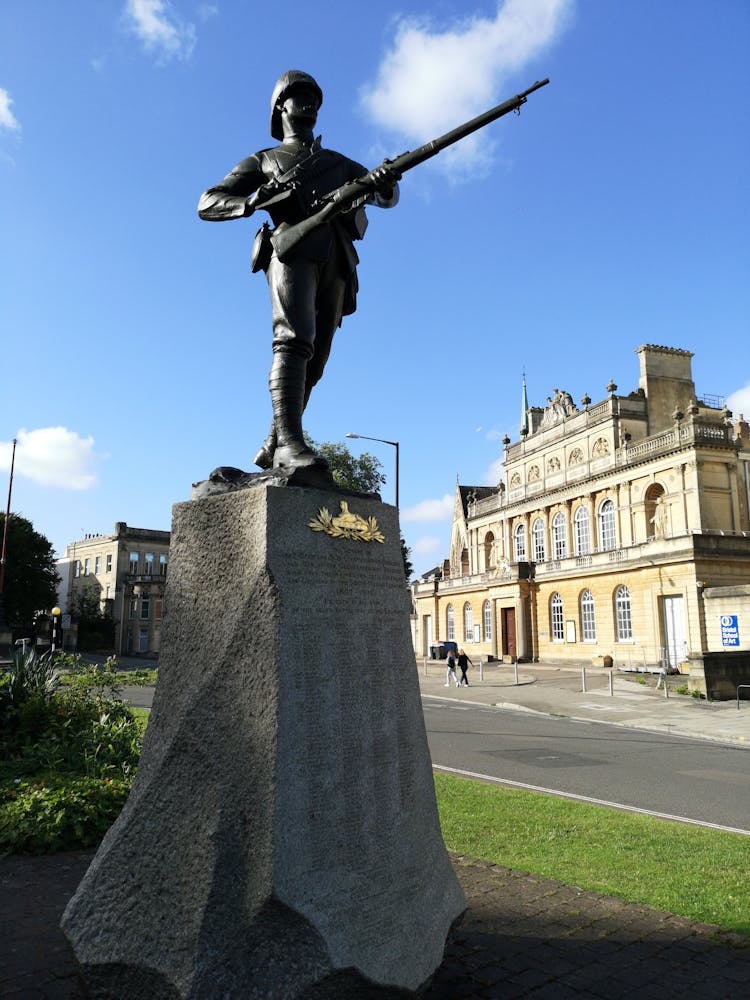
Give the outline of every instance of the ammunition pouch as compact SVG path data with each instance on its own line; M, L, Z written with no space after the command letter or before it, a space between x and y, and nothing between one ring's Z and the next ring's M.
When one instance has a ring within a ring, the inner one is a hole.
M254 240L251 257L250 273L256 273L260 271L266 272L270 263L273 251L273 247L271 241L272 231L268 223L264 222L262 226L257 232Z

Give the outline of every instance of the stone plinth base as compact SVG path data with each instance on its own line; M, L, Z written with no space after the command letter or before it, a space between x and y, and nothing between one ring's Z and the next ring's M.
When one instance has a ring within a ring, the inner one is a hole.
M142 759L132 793L63 916L63 926L94 995L112 997L274 998L371 996L381 986L417 992L440 964L448 931L466 905L442 843L409 629L409 596L405 585L396 511L372 499L347 498L353 514L378 520L363 533L384 535L384 543L345 538L351 527L337 493L264 486L175 506L159 679ZM337 537L309 528L310 521L328 525Z

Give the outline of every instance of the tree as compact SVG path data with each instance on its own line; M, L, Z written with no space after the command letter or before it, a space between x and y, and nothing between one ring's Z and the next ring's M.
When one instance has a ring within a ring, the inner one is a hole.
M48 612L57 601L56 587L60 580L56 569L53 548L48 539L34 530L32 523L18 514L11 513L8 520L6 555L3 592L6 621L12 629L21 629L31 634L37 612ZM0 538L4 530L5 514L0 512Z
M73 610L78 627L77 646L78 650L106 652L113 651L115 643L115 624L112 618L109 603L105 602L105 611L101 606L101 590L91 584L75 596Z
M387 481L382 471L382 464L376 457L365 451L358 457L353 456L345 444L334 442L316 443L306 435L306 444L327 460L336 485L341 488L366 493L379 493L381 486Z
M374 456L365 451L356 459L344 443L330 442L317 443L305 434L306 444L328 461L336 485L341 488L368 493L379 493L381 485L385 484L386 478L382 471L382 463ZM413 572L413 566L410 560L410 550L401 534L400 541L405 577L408 582Z
M407 545L402 534L400 538L402 559L403 559L405 576L408 583L412 576L414 571L412 562L410 561L411 550Z

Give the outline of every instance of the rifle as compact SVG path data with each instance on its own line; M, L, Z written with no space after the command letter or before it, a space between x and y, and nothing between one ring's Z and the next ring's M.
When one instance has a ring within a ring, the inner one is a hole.
M362 204L379 187L374 170L361 177L341 186L320 199L312 206L313 214L300 222L275 232L271 239L277 257L284 263L299 242L314 229L337 215L348 211L358 203ZM382 165L398 176L429 159L444 149L499 118L513 111L519 111L530 94L549 83L548 77L510 99L416 149L399 155L393 160L385 159Z

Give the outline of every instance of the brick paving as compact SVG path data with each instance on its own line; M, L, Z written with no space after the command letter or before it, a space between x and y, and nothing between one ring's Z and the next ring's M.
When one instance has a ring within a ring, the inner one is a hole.
M750 997L750 938L720 931L716 927L455 854L452 861L468 898L468 912L447 947L445 958L423 1000L534 998L540 1000L636 997L640 1000L736 1000ZM63 910L94 854L90 850L40 857L13 856L0 859L0 997L16 1000L82 1000L86 995L77 974L76 963L58 926Z

